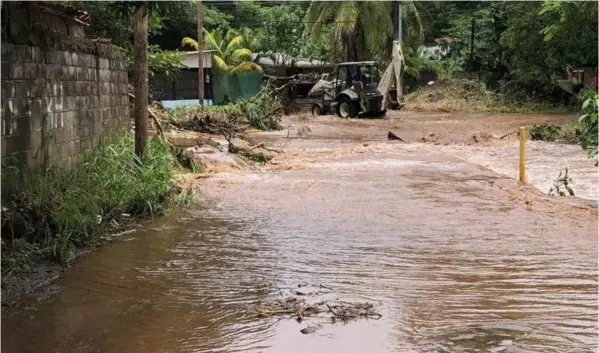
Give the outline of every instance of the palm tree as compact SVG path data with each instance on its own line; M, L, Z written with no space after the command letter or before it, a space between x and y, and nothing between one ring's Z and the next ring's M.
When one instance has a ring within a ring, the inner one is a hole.
M236 30L228 30L225 34L217 29L211 32L204 30L204 36L208 49L214 50L212 57L213 67L221 71L231 74L238 72L253 71L261 72L262 68L257 64L253 62L251 58L252 54L251 50L243 46L243 38ZM191 47L197 50L198 46L197 41L186 36L182 41L182 47Z
M254 53L259 52L262 47L260 39L256 30L250 28L244 27L239 30L239 34L242 36L243 40L241 44L244 48L248 48Z
M371 53L380 48L382 36L387 41L387 45L392 44L397 23L397 7L401 4L404 15L404 27L422 37L422 24L419 14L416 1L387 2L377 1L312 1L305 16L306 28L314 40L319 37L324 26L332 21L334 25L334 34L337 39L342 41L344 56L344 60L357 60L357 35L361 34L365 49L368 49Z

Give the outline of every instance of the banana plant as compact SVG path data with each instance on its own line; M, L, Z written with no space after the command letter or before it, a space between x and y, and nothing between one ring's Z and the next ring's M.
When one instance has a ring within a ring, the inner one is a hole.
M244 37L237 31L231 29L225 32L218 30L210 32L204 29L204 36L207 48L213 50L212 57L212 61L213 67L223 72L231 74L250 71L262 72L262 68L251 60L252 52L249 48L244 47ZM182 47L190 47L198 51L198 45L197 41L188 37L182 39Z

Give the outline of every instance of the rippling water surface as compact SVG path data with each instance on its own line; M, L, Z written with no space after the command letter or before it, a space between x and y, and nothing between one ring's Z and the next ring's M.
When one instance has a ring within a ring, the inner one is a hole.
M526 210L492 185L498 177L471 164L420 156L413 152L410 157L384 157L366 162L349 158L298 171L219 176L207 181L203 202L192 210L170 215L80 260L57 282L54 293L31 303L29 309L2 319L2 352L432 352L597 352L597 221L591 217L585 219ZM383 315L379 321L359 321L344 325L327 325L312 335L303 335L298 331L311 323L253 318L250 306L278 297L277 286L294 286L300 282L330 286L341 300L372 301Z

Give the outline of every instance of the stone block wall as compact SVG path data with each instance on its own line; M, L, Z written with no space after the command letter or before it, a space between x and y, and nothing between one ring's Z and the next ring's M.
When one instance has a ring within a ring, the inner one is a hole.
M55 167L70 168L81 159L84 152L98 144L102 136L119 128L129 115L128 86L127 68L121 51L116 47L110 45L95 43L85 40L85 45L47 46L1 44L1 154L3 164L15 161L32 169Z

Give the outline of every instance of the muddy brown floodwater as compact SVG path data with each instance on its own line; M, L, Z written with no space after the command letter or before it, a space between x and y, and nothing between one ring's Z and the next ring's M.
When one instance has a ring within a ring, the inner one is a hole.
M78 261L43 296L30 299L25 309L2 318L2 352L449 352L597 352L597 209L569 207L567 203L554 203L533 190L516 188L514 181L475 164L447 156L431 145L377 142L367 147L352 142L312 141L312 148L290 152L288 169L221 173L202 181L203 199L191 209L152 222ZM303 335L299 330L320 323L309 318L300 324L293 320L255 319L250 307L278 297L278 287L302 283L329 286L340 300L373 302L383 318L324 326L313 334Z

